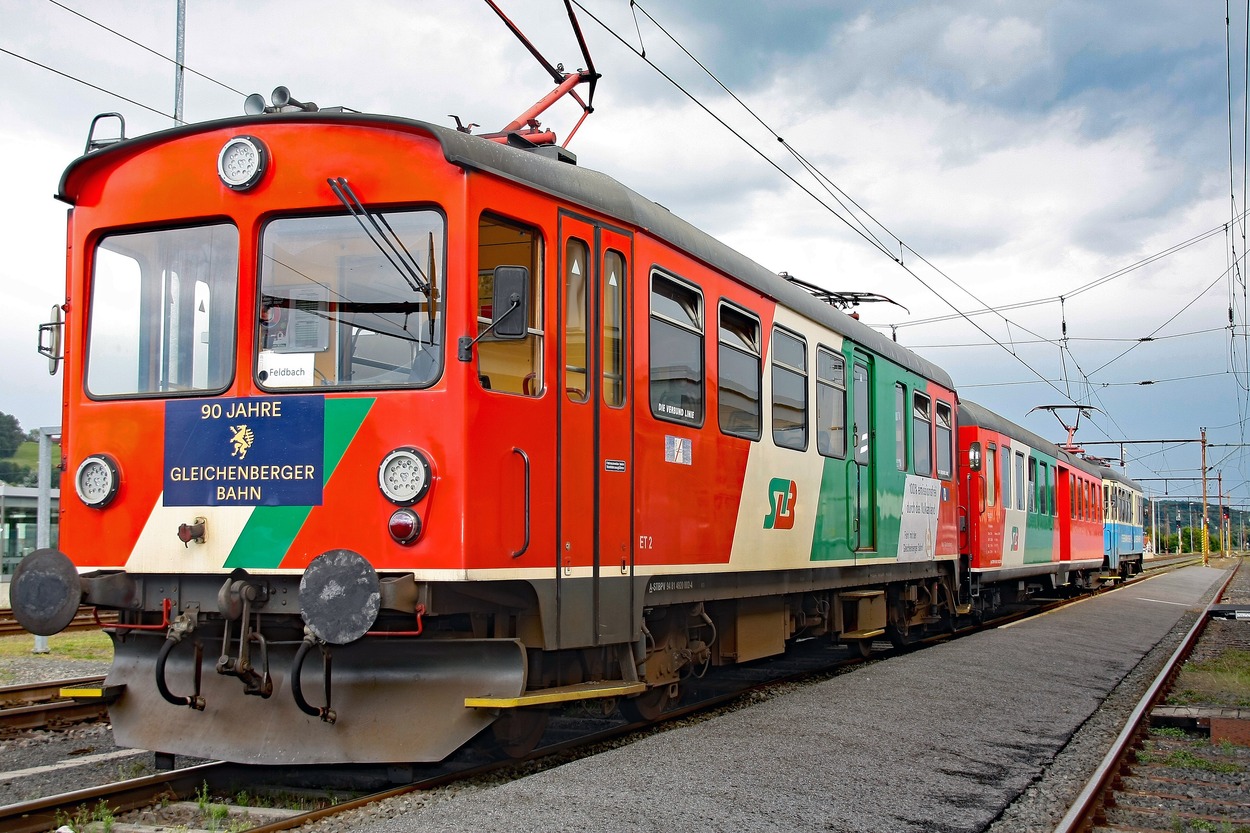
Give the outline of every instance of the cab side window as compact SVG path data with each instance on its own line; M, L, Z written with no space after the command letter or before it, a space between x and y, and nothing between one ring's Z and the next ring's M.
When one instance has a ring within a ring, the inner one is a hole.
M492 321L493 271L497 266L525 266L530 272L530 308L526 311L529 332L523 340L498 340L489 332L476 344L478 380L483 387L492 391L538 397L543 391L542 253L540 236L537 230L497 217L483 214L479 226L478 261L478 334L484 333Z

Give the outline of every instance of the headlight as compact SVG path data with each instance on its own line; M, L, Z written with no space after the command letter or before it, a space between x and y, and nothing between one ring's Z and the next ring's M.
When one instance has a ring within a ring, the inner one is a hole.
M233 190L246 190L257 184L265 172L268 154L265 145L256 137L243 135L235 137L227 141L220 151L217 163L219 177L224 184Z
M426 457L415 449L406 447L396 449L389 453L380 464L378 475L379 488L387 499L398 505L405 506L411 505L421 499L429 489L431 481L431 466Z
M80 499L88 506L94 508L102 508L112 501L117 491L119 483L119 477L117 465L110 456L101 454L88 456L78 467L74 479L75 489Z

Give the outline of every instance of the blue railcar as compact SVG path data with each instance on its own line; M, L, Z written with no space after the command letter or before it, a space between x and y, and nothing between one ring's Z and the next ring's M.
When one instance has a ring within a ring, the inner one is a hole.
M1144 547L1144 515L1142 485L1123 474L1108 467L1099 467L1103 480L1104 502L1104 570L1118 573L1125 578L1141 572Z

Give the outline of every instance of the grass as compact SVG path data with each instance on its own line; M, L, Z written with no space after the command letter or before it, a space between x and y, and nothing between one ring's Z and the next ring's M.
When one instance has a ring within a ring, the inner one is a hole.
M1144 764L1165 766L1177 769L1193 771L1203 771L1217 773L1234 773L1241 772L1243 768L1235 763L1208 760L1187 749L1178 749L1162 755L1154 752L1139 754L1139 761Z
M13 456L9 459L32 470L37 470L38 464L38 442L23 442ZM60 455L60 445L53 443L51 450L51 457L53 461L58 460Z
M1168 698L1168 702L1174 705L1193 705L1197 704L1223 706L1239 708L1250 708L1250 650L1230 649L1215 657L1197 662L1186 663L1178 676L1173 695Z
M54 635L48 638L51 654L31 654L34 637L29 635L12 636L0 638L0 659L21 657L37 660L45 657L50 660L78 660L111 661L113 656L112 643L109 636L98 630L72 631Z

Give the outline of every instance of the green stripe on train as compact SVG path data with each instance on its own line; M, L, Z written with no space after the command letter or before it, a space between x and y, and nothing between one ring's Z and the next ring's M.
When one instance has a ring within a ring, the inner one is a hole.
M290 546L312 510L312 506L258 506L254 510L224 564L224 568L273 569L279 566ZM323 448L323 486L328 483L342 457L375 401L372 397L371 398L327 399L325 403L325 430Z

